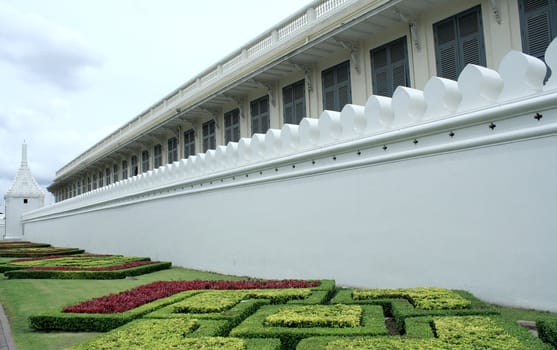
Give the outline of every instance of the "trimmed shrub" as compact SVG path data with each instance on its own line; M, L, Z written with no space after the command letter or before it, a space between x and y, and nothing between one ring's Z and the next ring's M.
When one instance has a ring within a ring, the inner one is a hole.
M393 289L358 289L352 291L352 299L356 301L360 300L379 299L407 299L416 309L429 310L462 309L471 307L471 302L452 291L442 288L429 287L425 288Z
M311 338L301 341L296 350L334 350L338 349L351 350L442 350L450 349L469 350L483 349L498 350L525 350L530 348L524 346L518 339L506 333L497 321L488 317L475 316L451 317L425 317L412 319L413 325L423 329L417 332L409 330L409 333L419 333L423 335L429 333L427 337L413 338L409 336L401 337L361 337L353 338L329 337ZM435 328L439 338L432 337L431 326Z
M15 257L13 258L22 257L40 257L52 255L68 255L81 254L85 252L84 250L76 248L67 248L47 247L42 248L8 249L0 249L0 257Z
M121 279L130 276L136 276L171 268L171 262L154 262L151 264L119 270L105 271L86 271L88 270L70 271L44 270L35 270L25 269L8 271L4 273L9 279Z
M333 306L325 305L293 306L283 307L276 313L266 317L264 324L268 326L281 327L307 328L308 327L330 327L334 328L355 327L359 326L362 314L362 310L360 306L351 306L338 304Z
M66 308L65 311L72 312L97 313L105 313L122 312L133 308L154 300L162 298L187 290L205 290L209 289L222 290L254 289L269 288L291 288L296 285L299 288L306 288L320 282L313 282L290 280L267 281L263 280L233 281L205 281L195 280L193 281L159 281L137 287L136 288L111 295L82 302L76 305Z
M557 320L540 320L536 322L536 323L539 334L540 339L545 342L550 344L556 348L557 348Z
M199 293L201 291L187 291L145 304L125 312L105 314L81 313L75 313L63 312L58 309L48 311L29 317L29 323L30 327L36 330L55 330L75 332L81 331L90 332L105 332L121 326L146 314L168 305L172 304Z
M268 317L276 314L284 309L291 308L298 308L301 306L279 306L272 305L261 307L255 314L249 317L231 331L230 335L234 337L257 338L280 338L283 349L295 349L297 343L302 339L314 336L338 336L387 335L387 331L385 325L383 317L383 312L380 306L370 305L361 306L362 312L361 323L355 327L336 328L328 327L317 327L295 328L275 326L269 326L265 323ZM315 306L316 307L328 307L332 310L335 306L321 306Z

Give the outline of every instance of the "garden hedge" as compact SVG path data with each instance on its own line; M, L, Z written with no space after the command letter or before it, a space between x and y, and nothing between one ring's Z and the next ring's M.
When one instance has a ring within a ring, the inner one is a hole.
M76 248L66 248L48 249L54 247L45 247L45 249L36 249L31 250L21 249L0 249L0 257L26 258L27 257L41 257L51 255L68 255L81 254L85 252L85 250Z
M312 327L298 328L267 326L266 321L267 317L276 314L282 309L301 307L298 305L272 305L261 307L255 314L249 317L241 323L230 332L230 336L246 338L280 338L283 349L295 349L298 342L302 339L314 336L355 336L366 335L371 336L388 334L385 326L382 307L374 305L365 305L361 306L362 312L361 325L357 327L334 328L330 327ZM318 305L320 308L324 305Z
M297 350L334 350L338 349L351 350L442 350L450 349L469 350L483 349L498 350L526 350L531 348L525 345L517 338L506 332L498 320L483 316L448 316L446 317L420 317L412 319L413 325L420 329L413 329L409 328L408 333L415 336L393 337L314 337L303 340L299 343ZM432 328L436 331L438 337L433 337Z
M79 271L68 271L46 270L24 270L26 269L8 271L3 274L10 279L122 279L129 276L136 276L171 268L171 262L154 262L156 263L121 270L103 271L89 271L85 270Z
M177 302L201 292L202 291L186 291L174 295L145 304L131 310L119 313L108 313L102 314L84 313L62 312L62 308L46 311L34 316L29 317L29 324L32 329L45 331L56 330L74 332L105 332L121 326L148 313L152 312L163 307Z

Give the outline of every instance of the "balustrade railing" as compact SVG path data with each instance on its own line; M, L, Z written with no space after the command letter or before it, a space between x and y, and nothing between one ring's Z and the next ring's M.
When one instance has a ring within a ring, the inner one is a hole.
M308 10L316 13L317 19L331 15L348 3L356 1L354 0L326 0L317 5L313 5L292 16L289 21L278 29L278 41L274 43L272 34L275 29L271 30L268 34L247 45L248 58L255 58L263 54L272 48L277 43L307 27L310 22L307 17ZM164 107L164 100L158 102L146 112L137 117L125 126L137 126L141 116L150 115L154 118L166 112L177 104L192 96L192 92L199 88L197 81L199 80L202 85L208 84L218 78L218 68L213 68L187 83L178 89L184 90L181 98L176 91L165 98L176 102ZM56 176L60 177L66 174L79 164L83 162L83 159L94 155L102 145L107 145L119 137L119 133L120 129L118 129L73 160L56 172ZM217 64L222 66L222 73L224 74L235 71L242 64L247 64L242 59L242 54L241 52ZM155 112L155 116L150 112Z

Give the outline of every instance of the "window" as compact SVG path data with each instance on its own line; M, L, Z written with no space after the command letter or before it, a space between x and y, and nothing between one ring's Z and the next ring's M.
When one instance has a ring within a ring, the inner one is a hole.
M205 152L210 149L215 149L216 147L216 142L215 127L216 125L214 120L210 120L202 125L202 134L203 152Z
M176 139L175 137L168 140L168 162L166 163L170 164L178 160L177 137Z
M97 189L97 174L93 174L93 190Z
M142 152L142 172L147 172L149 169L149 152L146 150Z
M520 21L523 51L532 56L536 57L545 61L545 52L550 43L557 35L557 0L519 0ZM546 76L546 81L551 73L549 66Z
M132 176L134 176L138 175L138 162L137 155L136 157L135 155L131 157L131 166Z
M28 199L24 199L23 202L24 204L28 204Z
M184 132L184 158L188 158L190 155L194 155L195 153L195 134L193 129L190 129Z
M326 110L339 111L347 104L351 103L351 93L350 70L350 65L349 60L340 64L323 71L322 74L323 98L323 108Z
M162 165L162 145L160 144L158 144L154 146L154 170Z
M111 169L107 168L105 170L105 181L106 185L109 185L111 181L111 177L110 170Z
M435 44L437 71L438 76L454 80L457 80L459 75L467 64L486 65L484 40L482 24L481 7L477 6L433 25Z
M297 82L288 86L284 87L282 91L283 97L283 122L286 124L299 124L306 115L305 92L305 80L301 80Z
M101 170L98 174L98 188L103 187L104 183L103 185L103 173Z
M127 160L123 160L122 163L122 180L124 180L128 178L128 164Z
M224 143L227 144L230 142L238 142L240 138L240 120L239 116L240 112L239 109L234 109L234 110L224 113Z
M87 191L91 191L92 190L91 177L89 177L91 176L87 177ZM96 188L96 185L95 186Z
M77 183L77 195L81 195L82 191L81 181L80 179Z
M113 166L113 181L114 183L118 181L118 166L119 165L115 164Z
M85 180L84 177L81 181L82 186L81 193L86 193L87 191L87 185ZM90 188L90 179L88 179L89 185Z
M250 104L251 120L251 124L252 134L259 133L266 133L269 128L270 123L269 108L269 96L264 96L260 98L251 102Z
M371 55L373 94L382 96L391 97L398 86L409 86L409 72L407 50L406 37L404 37L372 50Z

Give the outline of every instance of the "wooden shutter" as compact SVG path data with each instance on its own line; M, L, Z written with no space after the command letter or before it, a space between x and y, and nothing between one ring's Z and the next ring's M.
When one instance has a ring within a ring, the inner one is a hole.
M457 80L460 73L468 63L486 66L485 50L482 21L480 6L477 6L440 22L434 24L435 47L436 53L437 75L448 79Z
M556 15L557 6L557 1L553 0L520 0L519 4L523 50L525 53L544 60L545 51L551 41L555 36L557 27L556 24L557 20Z
M373 93L376 95L391 97L398 86L409 86L407 46L406 45L406 36L371 51L372 69L372 75Z
M351 103L351 92L350 69L349 60L338 65L328 69L322 72L323 100L323 106L325 110L339 111L343 108L345 104Z

